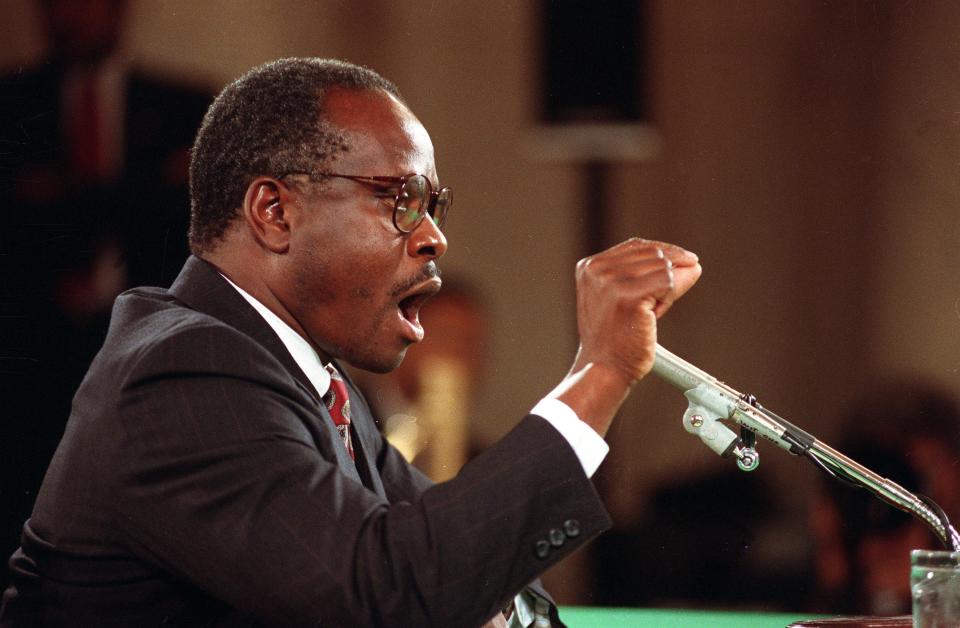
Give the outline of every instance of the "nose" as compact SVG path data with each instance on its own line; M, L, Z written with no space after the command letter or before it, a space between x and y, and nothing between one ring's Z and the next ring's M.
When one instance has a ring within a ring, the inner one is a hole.
M408 252L412 257L425 257L431 259L440 258L447 250L447 240L442 232L429 216L422 220L418 226L411 232L407 240Z

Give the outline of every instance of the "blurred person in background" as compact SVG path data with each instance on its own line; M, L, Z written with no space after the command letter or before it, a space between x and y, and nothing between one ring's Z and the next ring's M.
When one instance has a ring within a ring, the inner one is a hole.
M477 292L464 282L444 276L444 289L424 305L420 313L422 324L431 331L422 342L410 348L401 366L387 374L377 375L358 370L353 373L369 401L387 440L435 482L452 478L480 447L470 422L470 408L482 382L486 358L489 324L486 311Z
M0 232L0 314L4 321L0 338L0 392L5 400L0 422L0 550L15 549L23 519L29 514L43 471L62 432L73 394L106 332L113 297L131 284L167 284L186 257L188 150L210 96L177 80L162 80L137 71L122 52L121 41L127 2L123 0L38 0L41 21L48 44L48 56L35 67L20 68L0 79L0 195L5 226Z
M886 616L907 614L911 612L910 571L910 551L914 549L942 549L936 537L917 519L881 501L867 491L850 487L833 479L826 479L810 508L810 527L814 543L814 583L811 610ZM837 449L853 459L910 491L928 496L941 506L956 526L960 512L960 415L955 399L934 386L922 383L898 382L885 385L863 397L847 415Z

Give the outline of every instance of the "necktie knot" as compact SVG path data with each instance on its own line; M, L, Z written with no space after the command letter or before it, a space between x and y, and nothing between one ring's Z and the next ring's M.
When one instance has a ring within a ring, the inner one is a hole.
M350 428L351 419L349 394L344 380L340 373L331 363L325 367L330 375L330 386L323 399L332 419L351 458L356 459L352 443Z

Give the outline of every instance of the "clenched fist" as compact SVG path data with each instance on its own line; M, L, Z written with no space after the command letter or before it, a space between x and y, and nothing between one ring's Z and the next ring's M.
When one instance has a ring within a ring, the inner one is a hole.
M579 361L607 364L622 373L625 380L631 385L649 372L653 364L656 339L656 319L663 315L674 301L691 287L701 275L697 256L674 245L634 238L580 261L576 272L578 329L581 343Z
M700 278L701 268L697 256L675 245L634 238L578 262L576 271L577 311L580 346L574 365L564 382L554 391L554 395L569 405L581 418L602 435L632 386L650 371L653 365L657 338L655 321Z

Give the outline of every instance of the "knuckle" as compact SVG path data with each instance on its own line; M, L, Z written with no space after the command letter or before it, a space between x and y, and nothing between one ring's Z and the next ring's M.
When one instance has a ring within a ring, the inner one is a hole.
M665 254L661 245L657 242L638 238L634 238L630 243L629 251L637 260L646 259L650 257L663 258Z
M581 278L587 273L591 266L591 259L589 256L578 261L575 268L575 275L577 278Z

